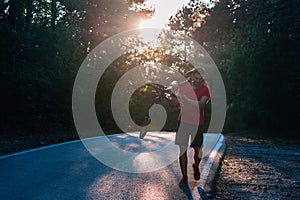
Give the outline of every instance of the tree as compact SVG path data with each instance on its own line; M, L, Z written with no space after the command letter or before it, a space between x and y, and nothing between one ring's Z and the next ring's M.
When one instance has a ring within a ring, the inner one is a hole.
M201 5L190 3L190 7L187 7L177 13L187 13L183 10L188 8L189 14L179 14L171 18L170 23L172 29L187 30L190 35L206 48L217 64L223 76L227 92L228 102L228 111L226 129L231 131L260 128L269 129L281 129L286 127L285 124L289 124L289 128L295 128L297 119L296 101L299 101L297 95L297 88L299 84L299 59L296 58L295 54L299 53L299 1L293 1L270 0L266 1L232 1L227 0L220 1L218 5L209 9L205 4L201 9ZM195 29L193 25L191 16L201 16L194 22L201 21L200 26ZM289 104L281 105L283 96L289 99ZM183 28L179 26L185 21L189 21L188 27ZM200 10L205 11L201 15L196 12ZM278 81L278 77L284 77L282 81Z
M128 10L133 1L118 0L111 1L105 0L98 1L86 0L66 0L62 1L48 0L26 0L22 1L10 0L1 3L0 17L1 49L0 58L1 73L0 86L2 90L7 92L1 94L0 102L6 107L1 111L4 119L1 123L1 134L9 135L10 133L23 134L57 133L66 132L74 133L71 105L73 82L80 65L90 49L109 36L136 25L130 21L134 17L136 22L143 12ZM142 3L142 1L134 1L136 3Z

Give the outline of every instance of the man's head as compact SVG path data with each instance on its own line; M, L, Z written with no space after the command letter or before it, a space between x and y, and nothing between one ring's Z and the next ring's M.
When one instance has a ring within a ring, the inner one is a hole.
M196 86L199 86L203 84L204 82L204 80L202 76L199 71L200 70L198 70L194 68L194 69L191 70L186 73L191 79L193 84Z

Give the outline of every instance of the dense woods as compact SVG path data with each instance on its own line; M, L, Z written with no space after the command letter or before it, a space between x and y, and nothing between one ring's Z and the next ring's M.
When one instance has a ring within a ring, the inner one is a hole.
M74 80L81 63L88 53L103 40L117 33L138 27L140 20L149 18L155 10L143 6L145 1L140 0L6 0L0 3L0 42L1 48L0 61L1 73L0 86L2 92L0 98L2 107L0 127L0 136L43 134L54 134L67 133L76 135L72 115L72 92ZM178 31L183 31L201 44L212 56L222 75L226 88L228 107L224 132L231 132L258 129L270 131L291 130L299 130L300 58L300 0L285 1L281 0L235 0L215 1L216 6L212 7L195 0L191 0L189 4L170 17L169 28ZM167 53L148 48L146 53L135 54L135 60L129 56L121 57L112 64L100 81L104 86L96 93L96 107L100 124L109 132L117 132L118 128L114 123L110 110L110 95L115 82L129 69L150 59L156 57L159 63L170 66L175 64L187 70L189 66L180 59ZM139 121L143 116L151 95L148 90L142 90L134 95L131 104L132 115ZM166 126L167 130L175 129L177 111L169 108L170 119ZM139 98L144 104L137 103Z

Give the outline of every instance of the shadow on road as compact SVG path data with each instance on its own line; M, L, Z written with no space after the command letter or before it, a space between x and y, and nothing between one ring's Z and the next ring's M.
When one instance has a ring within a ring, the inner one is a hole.
M182 191L187 197L188 200L194 200L192 193L189 186L179 186L179 187Z

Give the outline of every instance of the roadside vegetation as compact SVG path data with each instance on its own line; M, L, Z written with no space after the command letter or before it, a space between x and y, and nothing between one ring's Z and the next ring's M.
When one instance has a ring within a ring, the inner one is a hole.
M25 0L7 0L0 3L0 43L1 47L0 60L1 73L0 84L1 93L0 100L2 107L1 111L0 134L1 140L9 141L16 137L51 138L57 138L45 143L53 143L77 138L72 116L72 92L74 80L81 63L88 53L102 41L115 34L130 29L137 28L140 20L149 18L155 10L143 6L145 1L141 0ZM169 29L184 32L200 43L209 53L216 63L222 75L226 89L228 107L224 133L251 133L256 130L257 135L265 135L273 137L274 133L291 133L291 137L299 137L300 63L299 55L300 49L300 1L266 0L236 1L232 0L212 1L214 8L195 0L191 0L189 4L170 17ZM110 109L110 97L114 85L121 76L136 65L148 63L156 59L157 63L172 66L178 66L177 70L183 73L192 67L183 58L174 53L164 52L149 48L142 52L123 56L113 62L100 81L101 86L96 95L96 108L99 122L107 133L117 133L119 130L114 121ZM133 94L130 106L131 114L137 122L141 122L152 96L150 89L145 88ZM175 131L177 111L167 106L169 116L165 129ZM138 45L144 45L139 40Z

